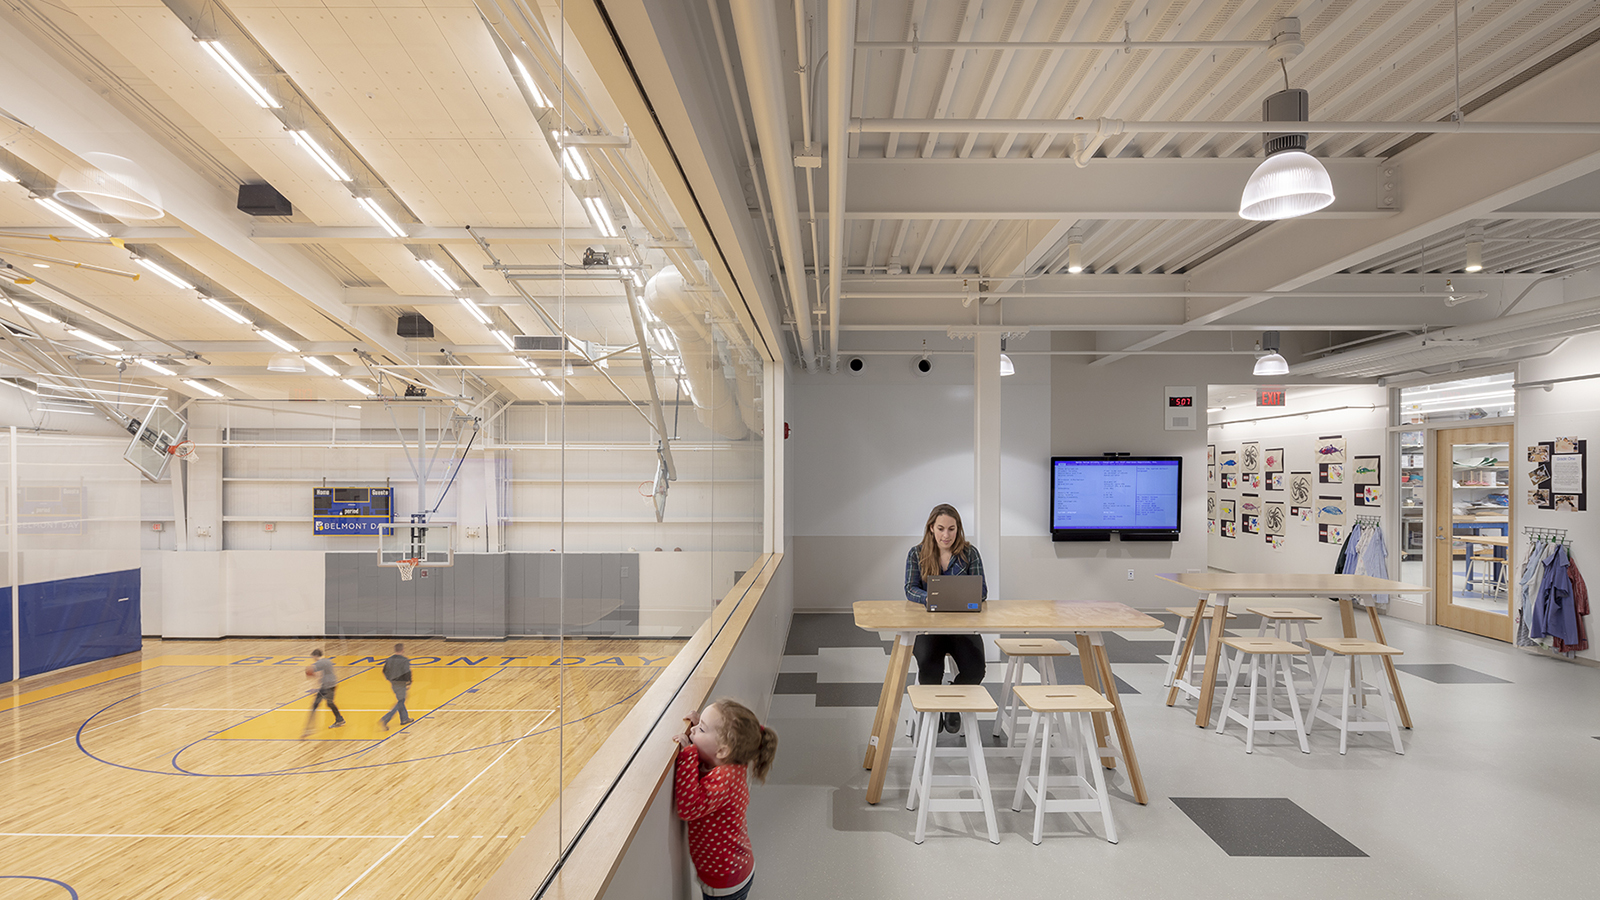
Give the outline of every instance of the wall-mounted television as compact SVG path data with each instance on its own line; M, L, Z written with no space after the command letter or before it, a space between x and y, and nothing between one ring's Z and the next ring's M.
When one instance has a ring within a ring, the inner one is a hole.
M1051 458L1051 532L1054 541L1109 541L1114 533L1125 541L1175 541L1180 537L1183 458L1150 456L1083 456Z

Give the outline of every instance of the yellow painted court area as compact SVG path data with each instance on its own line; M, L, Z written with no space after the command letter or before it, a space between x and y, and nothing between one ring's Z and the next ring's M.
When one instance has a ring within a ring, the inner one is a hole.
M377 720L393 706L395 696L380 669L372 668L342 679L337 686L335 700L348 723L339 729L327 728L333 717L324 704L316 713L316 726L308 737L317 740L373 740L383 738L401 728L397 717L390 722L390 732L381 728ZM443 705L493 676L493 671L443 668L422 673L414 670L412 686L406 704L409 715L414 719L433 713ZM305 727L314 694L308 693L302 698L213 735L210 740L277 740L300 739ZM553 709L526 710L533 719L544 718Z

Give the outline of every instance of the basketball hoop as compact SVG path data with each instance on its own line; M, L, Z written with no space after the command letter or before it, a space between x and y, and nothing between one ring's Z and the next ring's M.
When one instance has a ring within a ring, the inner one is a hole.
M412 558L408 559L401 559L395 564L398 570L402 581L411 581L414 575L414 571L421 562L420 558Z
M198 455L194 441L185 440L169 446L167 452L178 459L191 462L198 460Z

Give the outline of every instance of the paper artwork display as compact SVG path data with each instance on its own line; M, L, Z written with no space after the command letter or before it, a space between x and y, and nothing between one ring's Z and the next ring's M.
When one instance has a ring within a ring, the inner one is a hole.
M1224 474L1233 473L1237 474L1240 471L1237 451L1222 451L1219 455L1218 465L1220 472Z
M1564 494L1558 494L1554 496L1554 507L1556 511L1575 512L1579 511L1580 507L1580 495Z
M1533 463L1548 462L1550 454L1550 447L1545 445L1535 445L1528 447L1527 458L1528 462Z
M1241 453L1241 471L1248 473L1260 472L1260 447L1258 442L1247 442L1242 444Z
M1239 475L1237 472L1232 472L1224 471L1221 476L1221 489L1226 490L1238 489Z
M1381 506L1381 486L1369 484L1367 485L1357 485L1354 492L1354 500L1356 506L1371 507Z
M1236 524L1234 520L1229 519L1225 519L1220 522L1221 527L1220 532L1221 536L1227 538L1231 539L1236 537Z
M1587 441L1574 437L1559 437L1551 441L1540 442L1528 448L1528 458L1532 466L1527 473L1530 483L1526 501L1531 505L1539 508L1568 512L1587 510Z
M1265 489L1271 491L1281 491L1285 489L1285 473L1281 472L1268 472L1266 480Z
M1232 521L1235 517L1235 500L1230 498L1223 498L1219 500L1217 518L1223 521Z
M1340 544L1343 539L1343 526L1341 525L1324 523L1319 525L1319 539L1322 543L1331 544Z
M1296 506L1291 508L1291 516L1301 524L1309 524L1312 507L1308 506Z
M1263 462L1265 471L1271 473L1284 471L1284 449L1279 448L1266 450Z
M1208 533L1213 535L1217 533L1217 519L1212 518L1208 520Z
M1207 497L1207 514L1208 518L1215 518L1217 511L1217 507L1218 503L1216 494L1213 492L1208 492Z
M1216 464L1216 445L1207 445L1207 465L1211 466Z
M1319 463L1319 482L1325 484L1342 484L1344 480L1344 465L1340 463L1325 463Z
M1260 490L1262 483L1262 473L1258 472L1254 472L1247 475L1249 487L1254 490Z
M1342 498L1337 496L1319 496L1317 506L1317 521L1322 524L1333 524L1344 525L1346 514Z
M1208 465L1206 468L1206 474L1207 486L1212 489L1216 488L1218 483L1217 478L1217 467L1214 465Z
M1345 463L1345 453L1346 445L1345 440L1341 435L1319 437L1316 441L1314 455L1319 462L1326 463Z
M1578 493L1584 489L1584 469L1582 456L1575 453L1557 453L1552 456L1550 467L1551 491L1558 493Z
M1280 502L1270 502L1266 504L1265 521L1265 531L1270 536L1280 536L1284 533L1287 522L1287 513L1285 504Z
M1580 452L1579 444L1585 443L1574 437L1557 437L1553 443L1553 452L1559 454L1567 454Z
M1289 487L1290 500L1294 505L1309 506L1313 501L1313 484L1310 472L1295 472L1290 474Z
M1256 534L1260 533L1259 523L1261 518L1257 515L1247 515L1242 518L1243 528L1244 532L1248 534Z
M1533 506L1545 508L1553 508L1553 504L1549 490L1541 489L1528 490L1528 503Z
M1282 551L1284 544L1284 535L1270 534L1266 537L1268 543L1274 551Z
M1381 484L1381 458L1377 456L1356 456L1353 461L1352 482L1358 485L1370 484L1374 485Z
M1263 508L1258 495L1250 494L1245 494L1240 498L1239 507L1240 513L1244 515L1259 515L1263 510Z

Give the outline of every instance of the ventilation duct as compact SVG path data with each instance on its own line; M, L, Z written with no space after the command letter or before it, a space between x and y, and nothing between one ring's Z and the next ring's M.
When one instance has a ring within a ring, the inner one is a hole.
M1373 377L1482 358L1502 356L1508 351L1600 329L1600 296L1433 332L1421 338L1404 338L1332 355L1319 360L1297 364L1291 368L1291 374L1331 377Z
M726 374L713 331L705 320L705 304L696 293L690 292L676 266L667 266L649 279L644 289L644 305L670 334L680 354L687 383L699 420L721 437L738 440L761 432L757 400L760 390L760 376L745 373L736 365L733 379Z

